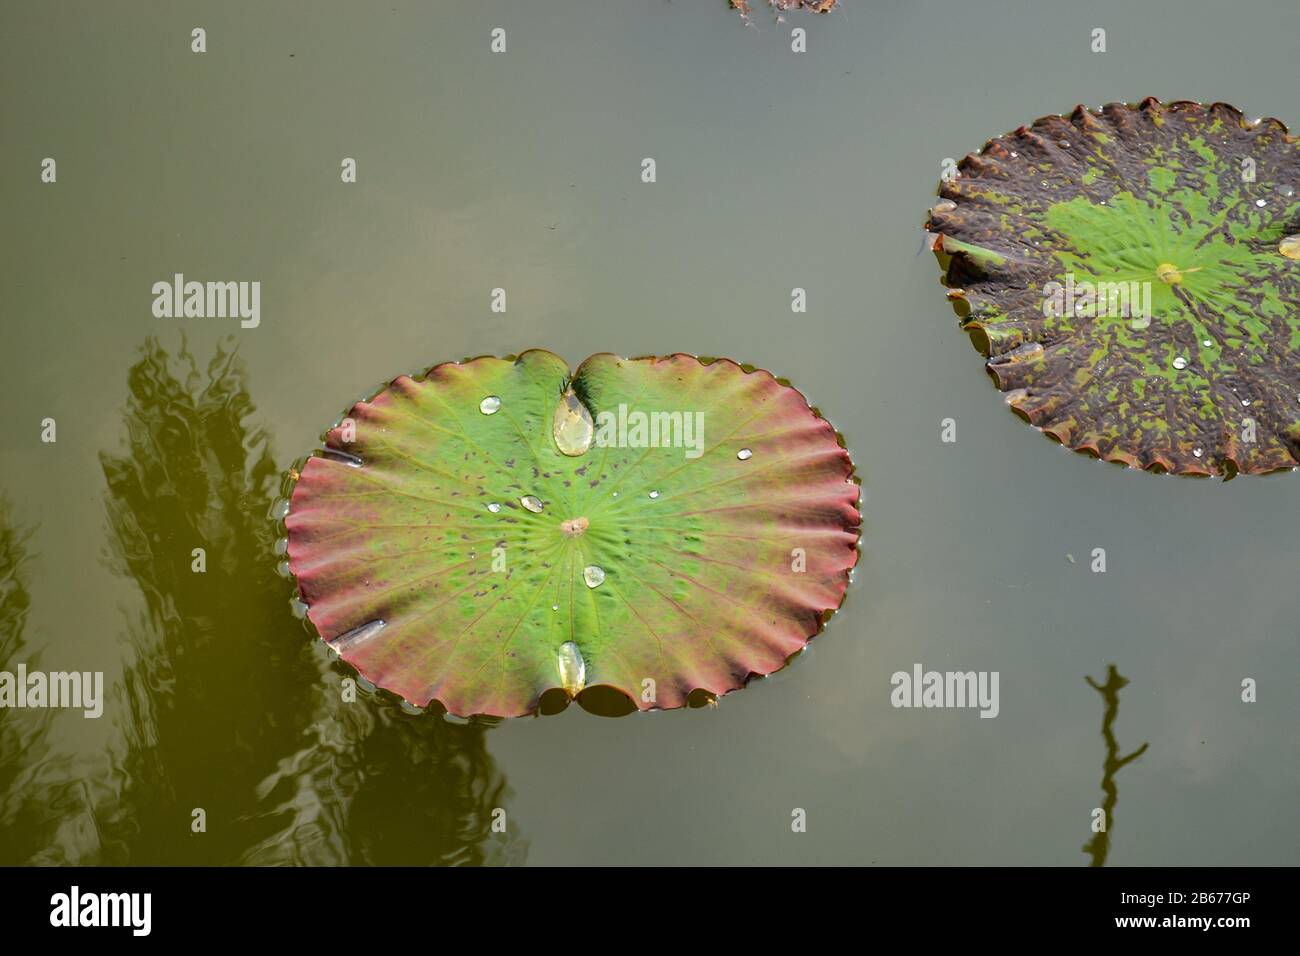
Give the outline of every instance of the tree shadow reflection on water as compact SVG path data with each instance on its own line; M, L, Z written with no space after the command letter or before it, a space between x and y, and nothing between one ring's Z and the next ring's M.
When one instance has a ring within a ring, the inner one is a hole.
M526 846L512 826L494 834L493 813L509 794L487 749L485 725L453 725L431 715L411 716L372 696L345 703L340 692L341 665L331 664L321 642L309 640L288 612L291 584L274 571L274 530L266 511L281 480L265 429L247 424L255 411L243 367L231 347L222 345L202 369L184 345L174 358L151 338L128 375L129 397L124 413L127 453L100 455L108 487L109 565L138 584L144 609L128 621L126 640L130 653L116 708L125 746L100 790L111 807L102 863L175 864L277 863L354 864L488 863L522 858ZM191 832L195 807L206 813L206 833ZM205 549L206 571L192 571L194 548Z
M1114 733L1114 723L1117 717L1119 702L1119 691L1130 682L1119 674L1116 665L1110 664L1105 684L1099 684L1089 676L1084 676L1087 683L1102 695L1105 705L1102 726L1102 734L1106 749L1101 788L1105 796L1102 806L1104 829L1095 833L1090 841L1081 849L1091 857L1090 867L1101 867L1105 865L1110 846L1110 835L1114 822L1114 810L1117 803L1118 793L1115 778L1119 770L1139 757L1148 749L1149 744L1145 743L1127 756L1120 757L1120 748Z
M63 762L51 756L48 738L52 716L49 710L0 708L0 865L11 866L30 862L67 863L54 838L60 821L59 779L65 775ZM39 665L34 652L28 646L24 633L31 602L28 586L27 567L29 556L27 541L32 530L14 522L8 501L0 498L0 668L14 674L21 663L34 671Z

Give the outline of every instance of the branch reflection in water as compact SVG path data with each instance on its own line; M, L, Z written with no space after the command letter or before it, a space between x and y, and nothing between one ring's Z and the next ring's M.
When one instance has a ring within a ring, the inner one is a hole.
M1101 786L1105 796L1101 809L1103 813L1101 821L1105 829L1097 831L1083 849L1091 858L1090 867L1104 867L1110 848L1110 837L1114 822L1114 811L1118 797L1115 777L1119 770L1139 757L1148 749L1148 743L1144 743L1136 750L1124 757L1119 756L1120 748L1116 739L1113 726L1117 717L1119 702L1119 691L1130 682L1120 675L1115 664L1110 664L1105 684L1099 684L1089 676L1084 677L1088 684L1102 695L1105 705L1102 726L1102 734L1106 749Z

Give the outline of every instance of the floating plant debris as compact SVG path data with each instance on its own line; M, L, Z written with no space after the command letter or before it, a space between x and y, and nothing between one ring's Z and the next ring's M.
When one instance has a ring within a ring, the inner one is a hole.
M767 4L777 15L791 10L800 9L820 14L828 13L838 5L839 0L767 0ZM762 4L762 0L728 0L730 8L740 13L747 22L753 11L753 5Z
M945 271L949 297L978 348L987 356L987 369L1017 414L1071 449L1137 468L1196 475L1270 472L1300 465L1300 415L1294 399L1300 388L1300 204L1292 184L1300 181L1300 141L1274 118L1251 123L1226 104L1162 103L1149 98L1134 106L1119 104L1043 118L995 140L959 163L957 175L943 183L925 224Z
M572 375L564 359L535 349L513 359L481 358L436 366L418 378L402 376L346 414L352 431L333 428L326 447L360 459L360 467L335 454L321 453L302 464L286 518L288 558L302 605L321 636L368 681L422 708L436 698L453 714L512 716L533 712L545 691L562 687L571 697L597 686L618 690L642 709L681 707L696 690L718 696L783 667L841 604L856 559L860 519L852 463L836 434L797 391L762 370L684 355L629 360L602 353L586 360ZM741 442L763 460L761 469L736 461ZM486 395L501 414L482 415Z

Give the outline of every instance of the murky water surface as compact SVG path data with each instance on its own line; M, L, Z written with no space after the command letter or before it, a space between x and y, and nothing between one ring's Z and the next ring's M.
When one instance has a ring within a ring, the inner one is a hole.
M0 308L4 329L0 656L4 666L105 672L104 714L0 712L0 862L217 863L787 863L1294 864L1300 857L1300 708L1297 685L1300 475L1217 482L1155 478L1091 462L1053 446L1008 413L945 303L932 257L914 255L941 163L1044 113L1146 95L1223 101L1300 125L1292 75L1300 11L1292 1L1100 3L851 2L830 17L756 15L749 29L717 2L157 5L7 4L0 16ZM266 513L283 471L351 401L396 373L443 360L547 346L575 363L592 352L723 354L773 370L801 387L845 435L865 482L863 557L843 611L794 666L711 707L606 720L580 710L489 726L412 717L370 698L341 702L338 671L291 613ZM1000 673L1000 713L892 708L890 675L915 667ZM260 321L154 318L151 285L174 276L261 282ZM1092 834L1091 811L1114 811L1106 839ZM808 29L808 53L790 52L790 27ZM1108 53L1089 52L1092 28L1108 28ZM791 288L807 289L808 313L791 314ZM42 158L57 159L57 184L40 183ZM507 53L489 53L492 28L506 29ZM343 158L356 159L358 182L340 183ZM194 27L206 28L207 53L189 51ZM956 418L957 442L940 442L941 420ZM206 548L207 573L191 572L192 548ZM488 308L497 287L509 290L506 314ZM656 159L657 183L640 182L643 158ZM1244 679L1258 681L1258 702L1242 703ZM207 833L191 833L194 808L205 809ZM40 441L44 418L57 422L57 442Z

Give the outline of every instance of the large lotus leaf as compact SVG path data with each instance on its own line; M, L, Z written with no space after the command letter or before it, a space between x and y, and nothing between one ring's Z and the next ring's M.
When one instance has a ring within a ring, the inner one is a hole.
M1300 205L1300 145L1276 119L1249 123L1233 106L1147 100L1136 106L1118 104L1046 118L990 141L978 155L968 155L941 191L926 223L946 271L949 294L1010 405L1024 418L1070 448L1134 467L1198 475L1264 472L1296 466L1300 459Z
M683 355L629 360L606 354L591 356L572 376L564 359L535 349L515 359L481 358L436 366L419 378L399 377L328 432L323 453L308 459L293 490L287 520L289 565L320 636L371 681L420 707L435 699L455 714L519 715L532 711L549 688L615 687L643 709L680 707L696 689L719 695L784 666L841 603L857 551L860 518L852 463L832 427L795 390L765 371Z

